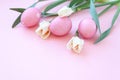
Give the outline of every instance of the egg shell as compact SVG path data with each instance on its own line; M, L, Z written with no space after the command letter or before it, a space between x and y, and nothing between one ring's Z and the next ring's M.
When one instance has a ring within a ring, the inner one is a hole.
M79 36L81 36L86 39L90 39L90 38L94 37L95 33L96 35L97 29L96 24L93 19L89 18L84 18L86 19L81 20L78 27Z
M41 15L39 10L36 8L29 8L25 10L22 14L21 18L21 22L24 26L29 27L31 27L38 24L40 20Z
M50 25L50 29L51 33L57 36L63 36L67 35L70 31L72 27L72 22L70 18L68 17L58 17L60 16L57 17L52 21Z

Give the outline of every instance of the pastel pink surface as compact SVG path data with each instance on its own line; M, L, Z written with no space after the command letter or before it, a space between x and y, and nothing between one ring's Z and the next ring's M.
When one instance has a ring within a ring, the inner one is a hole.
M11 28L12 24L18 15L19 13L14 12L9 10L9 8L14 7L27 7L35 1L33 0L22 0L18 1L14 0L5 0L0 2L1 11L0 16L1 21L0 32L0 80L120 80L119 73L120 75L120 39L119 35L120 33L120 29L119 25L120 17L118 19L114 26L114 27L111 33L105 40L98 44L93 44L94 39L89 41L87 40L85 41L85 45L80 55L77 55L66 49L66 44L71 38L74 34L76 30L79 23L83 18L90 17L88 10L82 11L75 14L70 17L71 18L73 23L73 27L69 35L68 35L64 37L56 37L51 35L49 39L45 40L40 39L35 33L34 30L37 28L29 29L25 28L24 26L20 24L14 29ZM116 7L114 7L108 12L102 16L100 18L100 23L103 31L107 29L115 11ZM101 11L101 8L97 9ZM44 3L45 4L48 2Z

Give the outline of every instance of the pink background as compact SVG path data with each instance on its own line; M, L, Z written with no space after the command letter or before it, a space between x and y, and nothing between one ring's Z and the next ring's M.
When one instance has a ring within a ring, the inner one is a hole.
M36 1L33 0L2 0L4 1L0 1L0 32L0 80L120 80L120 27L120 16L118 19L111 33L105 40L100 43L96 45L93 44L93 40L87 40L85 41L85 45L80 55L77 55L70 51L66 49L66 44L71 37L73 36L79 22L82 19L90 16L88 12L88 10L82 11L75 14L70 17L72 19L73 23L73 27L69 35L68 35L64 37L56 37L52 35L46 40L43 40L37 36L34 32L35 28L28 29L21 25L22 24L19 25L14 29L11 28L12 24L18 15L19 13L12 11L9 10L9 8L14 7L27 7L34 2ZM115 11L116 7L114 7L108 12L102 16L100 18L100 23L103 31L109 27L111 20L112 17ZM44 6L48 3L47 2L40 5L38 6L42 7L40 6ZM99 8L98 11L99 11L103 8ZM57 7L60 8L61 6Z

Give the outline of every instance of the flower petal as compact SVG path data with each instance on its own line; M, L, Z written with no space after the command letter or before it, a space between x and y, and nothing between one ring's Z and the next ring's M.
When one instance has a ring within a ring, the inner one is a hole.
M45 38L49 37L50 33L49 27L50 25L50 23L46 21L44 21L39 24L39 28L38 29L37 28L35 32L43 39L47 39Z
M84 44L84 40L83 40L76 36L77 37L72 37L72 38L67 44L67 48L72 50L77 53L80 53L82 49Z
M65 6L58 11L58 15L61 17L70 16L74 11L70 8L66 6Z

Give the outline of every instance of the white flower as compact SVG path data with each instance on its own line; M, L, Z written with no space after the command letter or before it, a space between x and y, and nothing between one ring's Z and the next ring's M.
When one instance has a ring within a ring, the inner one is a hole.
M66 6L65 6L58 11L58 15L61 17L70 16L74 11L70 8Z
M43 39L44 39L48 38L50 34L50 30L49 29L50 23L47 21L42 21L39 25L38 30L37 28L35 32Z
M82 49L84 44L84 40L79 38L80 37L74 36L76 37L72 37L72 38L67 44L67 48L74 51L74 52L79 53L80 53Z

